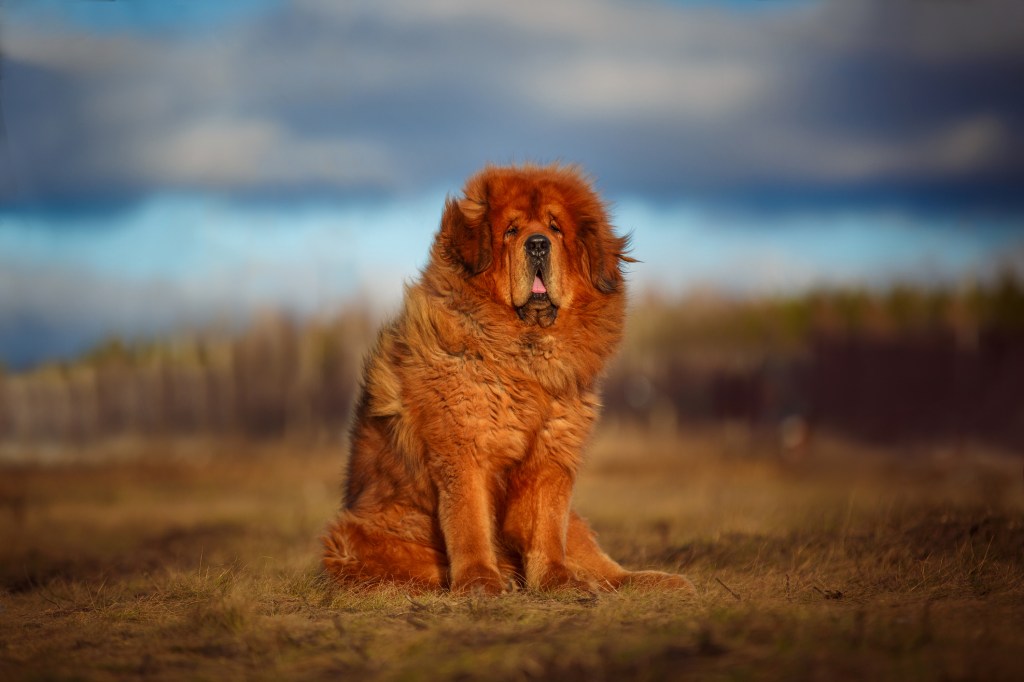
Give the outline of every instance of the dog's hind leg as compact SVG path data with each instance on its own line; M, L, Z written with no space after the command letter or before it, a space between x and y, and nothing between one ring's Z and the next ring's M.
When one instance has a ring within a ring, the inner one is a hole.
M600 589L609 590L616 590L626 585L655 588L676 589L693 592L694 586L685 576L658 571L628 571L608 556L599 546L594 533L586 522L573 511L570 515L568 527L566 547L566 562L569 569L575 573L580 580L597 584Z
M404 538L374 526L345 511L329 527L321 539L324 545L323 564L326 571L340 583L351 585L368 585L381 583L410 584L422 589L440 589L447 584L447 560L444 554L433 547Z

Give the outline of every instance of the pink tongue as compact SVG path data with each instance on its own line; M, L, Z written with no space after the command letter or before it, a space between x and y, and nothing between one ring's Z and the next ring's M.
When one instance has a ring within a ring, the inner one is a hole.
M532 286L531 292L537 294L542 294L547 292L543 282L539 276L535 276L535 279Z

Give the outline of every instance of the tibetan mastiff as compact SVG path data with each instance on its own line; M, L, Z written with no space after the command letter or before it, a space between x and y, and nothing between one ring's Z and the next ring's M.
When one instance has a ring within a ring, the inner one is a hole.
M625 296L621 263L627 260L627 239L614 233L604 203L576 168L559 165L515 167L487 167L467 181L462 198L448 198L427 265L418 281L406 287L402 312L382 330L366 362L354 420L342 511L324 535L324 569L341 583L362 585L385 582L495 594L519 587L535 589L615 589L627 583L693 589L685 577L654 571L629 572L603 552L586 522L569 507L583 450L599 413L598 381L623 332Z

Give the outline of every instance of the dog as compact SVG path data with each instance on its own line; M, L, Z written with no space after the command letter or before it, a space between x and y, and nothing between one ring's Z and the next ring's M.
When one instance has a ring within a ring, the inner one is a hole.
M626 584L693 590L686 577L662 572L626 570L601 550L589 526L569 505L583 450L600 412L599 381L622 336L626 301L622 262L630 262L627 238L616 234L601 199L578 168L556 164L485 168L467 181L461 198L448 198L428 262L417 282L406 286L401 314L382 329L365 363L353 424L342 512L323 535L325 571L343 584L360 585L393 582L420 588L496 594L519 587L541 590L615 590Z

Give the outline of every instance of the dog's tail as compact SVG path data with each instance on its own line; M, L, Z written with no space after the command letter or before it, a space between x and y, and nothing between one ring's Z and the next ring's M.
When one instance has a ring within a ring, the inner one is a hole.
M350 582L359 572L359 562L354 550L354 544L349 532L349 525L346 518L347 515L343 513L336 521L329 526L320 538L324 548L322 559L323 566L327 573L340 582Z
M379 583L412 583L423 588L438 589L447 584L447 561L444 554L433 547L401 538L372 527L345 510L326 530L321 539L324 549L322 561L325 572L342 584L364 586Z

